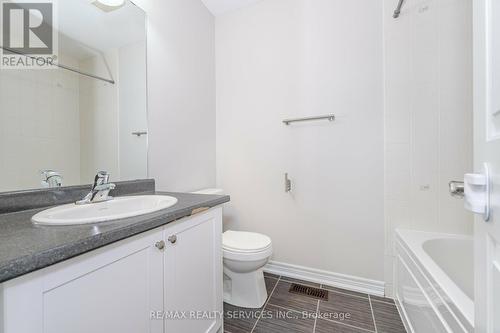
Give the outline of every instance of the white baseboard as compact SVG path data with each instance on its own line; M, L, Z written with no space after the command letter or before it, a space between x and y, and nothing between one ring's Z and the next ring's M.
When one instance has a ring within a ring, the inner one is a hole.
M269 273L302 280L326 285L369 294L379 296L384 296L385 290L385 282L353 276L327 271L320 270L307 267L289 264L274 261L270 261L264 268L264 271Z

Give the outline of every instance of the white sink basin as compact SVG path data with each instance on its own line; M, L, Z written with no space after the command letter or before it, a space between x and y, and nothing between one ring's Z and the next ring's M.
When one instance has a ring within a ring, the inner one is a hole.
M33 216L32 221L37 224L48 225L67 225L90 224L143 215L165 209L176 204L178 200L172 196L152 195L120 197L106 202L82 205L70 204L60 206L45 210Z

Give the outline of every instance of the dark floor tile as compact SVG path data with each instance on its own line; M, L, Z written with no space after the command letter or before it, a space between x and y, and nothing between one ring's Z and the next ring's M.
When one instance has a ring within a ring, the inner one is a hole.
M265 280L266 288L268 296L268 298L269 298L274 288L278 281L277 279L272 278L265 276L264 278Z
M278 279L280 276L275 274L264 272L264 276L267 277Z
M247 309L241 308L225 303L224 304L224 329L232 333L250 333L261 313L262 309Z
M349 290L331 286L326 285L322 285L322 288L325 289L338 292L355 296L363 297L367 298L368 296L367 294Z
M281 279L281 280L298 284L320 288L320 284L307 281L293 278L286 277L282 276Z
M334 322L320 319L318 319L316 325L315 333L367 333L368 331L356 328L339 323Z
M331 292L328 301L320 301L319 310L320 315L324 318L340 322L357 327L373 331L375 330L372 313L369 300L368 298L364 299L364 298L333 292Z
M270 304L294 310L299 311L316 311L317 305L317 299L297 294L290 293L289 290L292 283L280 280L277 285L269 301Z
M254 309L248 309L234 306L224 302L224 327L226 332L233 333L250 333L258 317L260 317L260 311L264 308ZM268 300L277 282L277 280L273 278L265 277L266 289L267 288Z
M382 297L371 295L370 294L370 299L373 301L382 302L392 304L394 304L394 300L392 298Z
M398 311L395 305L390 303L378 302L374 301L372 304L375 320L378 332L383 333L405 333L406 331L403 324Z
M262 318L258 322L253 332L256 333L313 333L315 319L310 316L303 316L300 312L290 311L270 305L265 308Z

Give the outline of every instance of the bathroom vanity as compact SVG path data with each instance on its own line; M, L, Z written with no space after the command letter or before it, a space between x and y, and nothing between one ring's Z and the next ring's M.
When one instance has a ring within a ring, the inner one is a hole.
M170 193L157 193L153 191L149 194L164 194L178 198L178 204L152 214L102 223L76 226L40 226L33 223L30 218L43 209L37 209L0 215L0 266L1 332L5 333L130 332L218 332L222 327L222 251L221 246L222 224L222 204L230 200L225 196Z
M222 331L222 204L229 201L229 196L155 192L154 180L134 180L148 177L148 158L146 13L130 0L114 6L104 6L97 1L65 0L50 8L59 24L50 26L55 47L51 50L52 61L42 70L15 68L0 72L0 122L9 124L8 133L2 130L3 143L0 148L0 333L165 333L197 333ZM39 17L24 4L14 10ZM13 52L20 59L32 59L31 53Z

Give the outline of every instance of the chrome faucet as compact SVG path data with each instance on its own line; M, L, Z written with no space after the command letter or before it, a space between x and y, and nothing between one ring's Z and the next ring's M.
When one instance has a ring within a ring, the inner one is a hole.
M96 174L92 188L90 192L81 200L76 202L77 205L89 204L107 201L114 199L108 194L112 190L116 188L115 184L109 182L109 173L105 171L101 171Z
M40 172L42 179L41 183L43 187L48 188L54 188L61 187L62 185L62 177L57 171L51 170L43 170Z

